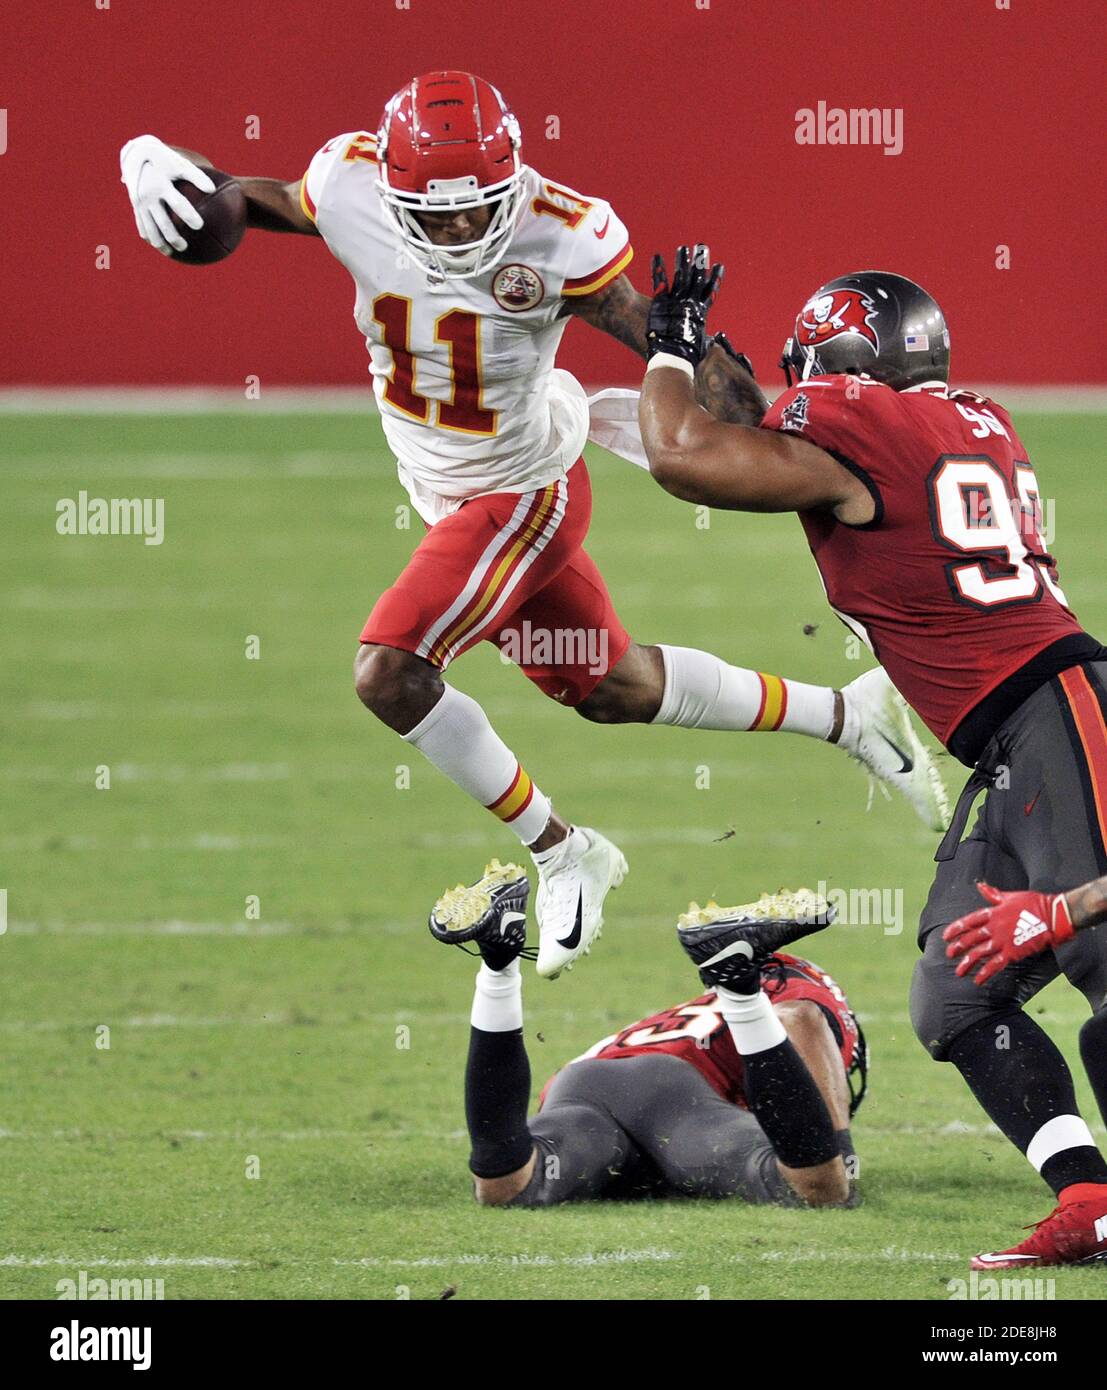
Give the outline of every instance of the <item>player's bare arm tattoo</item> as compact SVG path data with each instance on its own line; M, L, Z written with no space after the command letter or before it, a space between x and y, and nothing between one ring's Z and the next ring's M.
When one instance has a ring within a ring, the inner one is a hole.
M1065 894L1073 926L1079 929L1096 925L1107 920L1107 877L1101 877Z
M625 275L620 275L610 285L595 293L566 302L563 313L577 317L607 333L642 357L646 356L646 326L650 302L649 298L637 292Z
M714 345L698 367L695 378L695 392L697 403L717 419L728 423L755 426L759 425L768 408L769 402L752 376L720 347Z
M318 236L318 230L301 208L299 198L299 184L271 178L235 176L245 195L247 204L247 225L252 228L277 232L290 232ZM174 150L201 168L210 169L214 167L208 158L196 152L174 146Z

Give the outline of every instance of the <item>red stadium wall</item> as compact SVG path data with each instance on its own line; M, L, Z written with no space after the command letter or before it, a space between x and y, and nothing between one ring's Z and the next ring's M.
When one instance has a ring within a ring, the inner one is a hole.
M1101 248L1107 211L1101 158L1102 10L1098 0L886 0L522 0L501 4L455 0L55 0L5 8L0 66L0 106L6 113L0 282L5 318L0 374L3 384L240 384L253 373L265 384L350 384L364 380L364 348L351 320L352 291L344 271L318 242L253 233L226 264L200 270L166 263L138 241L117 166L119 144L145 130L201 151L229 171L297 177L315 148L340 130L375 125L384 99L413 72L450 65L475 69L501 86L523 123L526 159L554 179L610 198L633 230L635 284L645 288L651 251L705 238L729 269L716 320L769 376L792 315L809 292L830 275L875 264L916 277L942 301L953 329L955 374L962 382L1107 382ZM892 157L876 147L796 144L796 112L822 101L831 106L902 109L903 152ZM632 380L636 369L625 351L574 325L562 357L586 381ZM247 118L259 118L260 139L246 139ZM560 139L546 139L547 117L557 117ZM97 248L107 246L111 268L97 269Z

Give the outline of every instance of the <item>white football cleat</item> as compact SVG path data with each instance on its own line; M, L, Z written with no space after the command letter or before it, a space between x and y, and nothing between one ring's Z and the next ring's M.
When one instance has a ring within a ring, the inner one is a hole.
M583 955L587 954L602 931L604 901L608 892L621 884L628 870L626 859L618 848L595 830L573 826L565 840L551 850L535 857L539 878L536 901L536 913L540 934L536 969L539 976L554 979Z
M845 720L839 746L864 766L881 783L902 793L925 824L933 831L944 831L950 822L950 806L944 783L931 754L916 734L907 705L881 666L865 673L844 687L841 692L845 703Z

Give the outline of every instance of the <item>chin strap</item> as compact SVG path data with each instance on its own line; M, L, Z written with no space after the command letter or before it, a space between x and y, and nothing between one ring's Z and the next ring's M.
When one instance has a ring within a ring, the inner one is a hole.
M805 361L802 372L797 373L793 381L793 374L796 368L791 356L794 346L794 338L788 338L779 365L785 376L787 389L805 382L810 378L817 359L814 349L800 349L804 354Z

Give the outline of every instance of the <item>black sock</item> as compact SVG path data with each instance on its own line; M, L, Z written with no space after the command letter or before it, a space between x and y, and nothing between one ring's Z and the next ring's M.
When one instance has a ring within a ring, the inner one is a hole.
M1107 1001L1098 1012L1084 1023L1079 1034L1081 1057L1103 1119L1107 1124Z
M791 1168L812 1167L829 1161L839 1154L839 1146L826 1104L813 1078L792 1042L786 1039L777 1046L742 1057L745 1076L745 1092L749 1107L770 1141L780 1163Z
M984 1110L1012 1143L1025 1155L1033 1138L1046 1123L1060 1115L1079 1115L1072 1078L1066 1062L1048 1035L1019 1008L973 1024L955 1039L948 1054ZM1048 1159L1039 1172L1055 1193L1077 1182L1107 1183L1107 1165L1095 1145L1081 1145L1066 1149Z
M470 1170L480 1178L496 1178L514 1172L526 1165L533 1151L533 1141L527 1125L527 1115L531 1078L522 1029L491 1033L472 1026L465 1078L465 1111L471 1143Z

